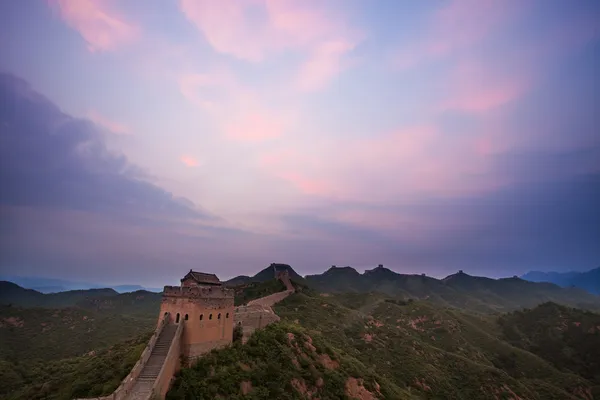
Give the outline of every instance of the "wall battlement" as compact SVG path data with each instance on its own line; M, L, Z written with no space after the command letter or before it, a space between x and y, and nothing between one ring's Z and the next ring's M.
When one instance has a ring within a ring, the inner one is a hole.
M163 292L163 298L174 297L197 298L224 299L233 298L235 290L223 287L213 287L191 286L165 286Z

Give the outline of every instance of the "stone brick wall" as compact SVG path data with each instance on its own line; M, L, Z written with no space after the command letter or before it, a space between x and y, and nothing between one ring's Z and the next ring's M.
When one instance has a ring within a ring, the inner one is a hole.
M161 315L165 313L170 316L170 322L184 325L181 348L182 354L188 362L214 348L218 348L232 342L233 334L234 302L234 290L221 287L174 287L166 286L161 303Z
M245 342L252 334L256 329L260 329L272 323L280 320L279 316L276 315L270 307L265 307L259 304L243 306L235 308L234 323L242 326L243 334L243 342Z
M232 338L226 338L212 341L198 343L194 343L186 345L182 352L186 355L186 362L191 363L197 358L204 354L209 352L214 349L222 348L222 347L226 346L232 342Z

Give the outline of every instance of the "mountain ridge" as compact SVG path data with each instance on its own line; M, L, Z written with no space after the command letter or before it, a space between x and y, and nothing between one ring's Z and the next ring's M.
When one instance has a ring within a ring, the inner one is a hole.
M600 311L600 297L578 288L562 287L551 283L527 281L516 276L496 279L469 275L461 270L442 279L429 277L424 274L401 274L379 265L378 267L368 270L361 274L351 267L339 267L333 266L321 274L306 275L306 282L315 289L325 292L339 293L346 292L355 293L378 292L404 299L428 299L439 304L482 312L503 312L525 307L532 307L547 301L554 301L561 304Z

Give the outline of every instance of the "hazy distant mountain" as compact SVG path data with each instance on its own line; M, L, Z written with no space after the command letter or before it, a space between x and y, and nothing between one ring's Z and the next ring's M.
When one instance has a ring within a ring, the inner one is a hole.
M535 306L543 302L552 301L563 304L598 310L600 309L600 298L578 288L562 288L554 284L530 282L517 277L498 279L471 276L461 271L441 280L422 275L408 275L396 273L382 266L366 271L363 275L350 267L340 268L334 266L322 274L305 276L306 281L311 287L325 292L338 293L348 292L361 293L377 292L405 299L425 299L443 305L483 312L503 311Z
M3 276L0 276L0 280L9 281L14 283L24 288L37 290L43 293L51 293L70 290L85 290L95 288L103 288L104 286L87 282L80 282L61 279L41 277Z
M152 288L144 287L140 285L120 285L116 286L111 286L109 287L120 293L126 293L140 291L145 291L157 293L161 292L164 290L161 288Z
M62 286L44 286L40 287L30 287L27 289L32 289L45 294L62 292L64 291L68 291L68 289Z
M131 292L142 290L154 292L161 292L163 288L149 288L138 285L119 285L113 286L87 282L70 281L61 279L41 277L2 276L0 276L0 280L12 282L26 289L32 289L42 293L55 293L76 290L81 290L111 288L120 293Z
M142 290L124 293L119 293L111 288L80 290L44 294L31 289L25 289L11 282L0 281L0 305L9 305L27 308L35 307L44 308L75 308L114 313L120 315L131 315L154 319L160 306L161 294Z
M596 294L600 294L600 267L586 272L575 272L575 271L563 273L555 272L551 272L531 271L522 276L522 279L534 282L549 282L564 287L574 286Z
M46 294L30 289L24 288L14 283L5 281L0 281L0 304L10 304L15 306L30 307L60 308L73 306L79 301L92 297L114 296L119 293L110 288L99 289L77 290Z

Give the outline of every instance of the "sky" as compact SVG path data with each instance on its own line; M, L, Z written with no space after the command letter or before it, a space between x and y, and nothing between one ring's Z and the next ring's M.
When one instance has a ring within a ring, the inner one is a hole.
M428 1L288 0L22 0L0 2L0 273L155 286L175 281L191 269L215 273L222 279L253 274L273 262L289 263L301 274L321 273L332 265L353 266L360 271L382 264L396 272L445 276L461 269L470 274L498 277L519 275L531 270L557 271L584 270L600 267L600 3L595 0L432 0Z

